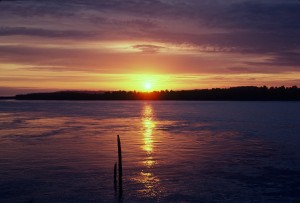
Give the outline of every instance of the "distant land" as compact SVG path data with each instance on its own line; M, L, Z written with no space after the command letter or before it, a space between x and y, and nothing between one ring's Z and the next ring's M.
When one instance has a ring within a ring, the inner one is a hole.
M184 90L177 91L167 90L148 92L126 91L109 91L105 92L99 91L100 92L86 91L65 91L45 93L34 93L21 95L17 95L13 97L0 97L0 99L30 100L172 100L201 101L272 101L300 101L300 90L297 86L289 87L268 87L264 86L260 87L252 86L240 86L242 87L220 88L206 89Z

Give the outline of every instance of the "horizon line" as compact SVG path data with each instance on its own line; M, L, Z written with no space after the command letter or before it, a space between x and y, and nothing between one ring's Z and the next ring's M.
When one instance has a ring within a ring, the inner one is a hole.
M151 90L147 91L133 90L117 89L119 90L100 90L74 89L52 89L50 88L49 90L43 89L33 88L37 90L36 92L34 91L26 93L23 93L11 95L0 95L0 97L13 97L17 95L37 94L38 93L47 93L66 92L104 92L102 93L109 92L118 92L122 91L129 92L150 93L152 92L171 91L184 91L203 90L223 89L237 88L240 87L255 87L260 88L265 87L269 89L270 88L280 88L278 87L290 88L294 87L298 88L298 86L296 85L291 85L287 86L283 85L279 86L273 86L263 85L259 86L249 85L245 85L241 86L237 86L217 87L203 88L183 89L169 89ZM21 89L26 90L26 89L30 89L32 88L19 88ZM16 88L16 89L20 89L18 88Z

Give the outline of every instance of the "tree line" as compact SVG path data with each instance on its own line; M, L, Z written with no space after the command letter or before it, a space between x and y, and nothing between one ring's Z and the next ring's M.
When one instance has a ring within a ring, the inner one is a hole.
M58 92L44 93L34 93L22 95L16 95L14 98L18 100L192 100L200 100L207 101L211 100L218 101L224 100L233 101L273 101L280 100L293 101L300 100L300 90L297 86L289 87L269 87L264 86L260 87L252 86L241 86L243 87L220 88L206 89L184 90L175 91L171 90L166 90L149 92L127 91L118 91L96 92L65 91Z

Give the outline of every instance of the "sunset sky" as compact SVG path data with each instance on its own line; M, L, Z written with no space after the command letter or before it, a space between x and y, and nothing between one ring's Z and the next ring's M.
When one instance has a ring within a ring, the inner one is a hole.
M251 85L284 86L300 85L300 2L295 0L139 0L3 0L0 3L0 95L12 95L21 93L62 90L135 90L139 91L173 89L195 89Z

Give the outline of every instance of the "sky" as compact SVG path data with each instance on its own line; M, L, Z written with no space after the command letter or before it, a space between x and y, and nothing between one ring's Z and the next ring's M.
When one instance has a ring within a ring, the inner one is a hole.
M33 92L68 90L134 90L138 91L155 90L169 90L196 89L239 86L287 86L300 85L300 1L296 0L160 0L22 0L1 0L0 5L0 95L5 96Z

